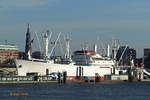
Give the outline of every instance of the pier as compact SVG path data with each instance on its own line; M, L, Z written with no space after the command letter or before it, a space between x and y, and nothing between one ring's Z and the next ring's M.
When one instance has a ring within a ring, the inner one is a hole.
M0 84L29 84L44 83L53 83L58 81L51 78L53 77L47 76L6 76L4 77L0 77Z

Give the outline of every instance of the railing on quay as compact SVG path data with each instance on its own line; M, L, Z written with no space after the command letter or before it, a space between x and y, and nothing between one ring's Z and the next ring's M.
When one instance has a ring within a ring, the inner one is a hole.
M2 76L4 77L0 77L0 81L52 81L56 79L51 78L53 77L47 76Z

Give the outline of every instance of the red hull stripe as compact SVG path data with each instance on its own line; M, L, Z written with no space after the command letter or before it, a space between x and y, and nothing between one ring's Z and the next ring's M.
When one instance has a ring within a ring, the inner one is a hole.
M95 80L96 77L94 76L84 76L84 79L87 80ZM68 76L68 79L76 79L78 77L74 76ZM104 80L104 76L100 76L99 79L100 80Z

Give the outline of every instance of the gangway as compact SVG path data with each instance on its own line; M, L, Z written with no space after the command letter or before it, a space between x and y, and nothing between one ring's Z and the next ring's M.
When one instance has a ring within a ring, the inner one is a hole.
M148 75L150 78L150 70L146 69L143 70L144 74Z

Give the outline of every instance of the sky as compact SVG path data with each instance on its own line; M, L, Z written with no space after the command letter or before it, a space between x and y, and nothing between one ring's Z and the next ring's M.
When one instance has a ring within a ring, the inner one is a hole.
M47 29L56 33L60 32L67 33L71 33L71 44L73 50L77 50L77 49L81 48L81 44L88 43L90 44L99 43L98 45L106 44L111 43L112 39L118 39L122 45L128 45L132 48L135 48L137 51L137 56L139 57L143 56L143 48L150 48L150 8L149 3L150 5L150 0L0 0L0 43L3 44L6 40L10 43L15 44L19 46L20 50L24 50L25 40L25 35L26 31L27 23L31 23L31 32L33 33L37 32L39 34L46 31Z

